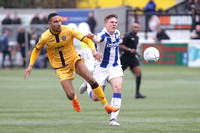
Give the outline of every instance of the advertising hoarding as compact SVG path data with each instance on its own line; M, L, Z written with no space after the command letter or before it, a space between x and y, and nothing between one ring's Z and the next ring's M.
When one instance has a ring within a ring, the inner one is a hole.
M189 43L188 46L188 54L189 52L188 65L190 67L200 67L200 43Z
M188 63L188 56L187 49L188 51L187 44L184 43L180 44L181 43L177 44L175 43L165 44L157 44L153 43L155 44L142 44L142 54L146 48L150 47L154 47L158 49L160 54L160 56L159 60L155 63L153 64L156 65L187 65ZM151 64L147 62L146 62L142 57L142 64Z

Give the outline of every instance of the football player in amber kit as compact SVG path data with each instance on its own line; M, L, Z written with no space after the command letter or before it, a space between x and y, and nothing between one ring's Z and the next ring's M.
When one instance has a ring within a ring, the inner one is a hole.
M40 39L38 43L36 45L32 52L30 62L28 67L25 72L24 76L24 80L26 77L28 73L29 76L32 70L32 67L39 54L40 50L45 46L43 45L47 45L47 52L50 63L53 68L54 68L64 90L69 100L71 100L74 108L77 112L81 112L81 107L79 103L72 84L72 80L74 79L73 75L73 71L75 72L86 80L91 86L94 92L103 105L107 113L115 112L119 109L118 107L114 107L108 104L103 92L101 88L94 78L93 78L88 69L79 56L77 52L74 47L73 40L73 38L77 38L78 40L82 41L87 44L90 48L95 59L100 60L102 59L102 55L98 53L95 49L94 43L89 39L86 37L81 33L67 26L61 25L61 20L57 13L51 13L48 17L48 24L50 25L50 29L49 29L42 34Z

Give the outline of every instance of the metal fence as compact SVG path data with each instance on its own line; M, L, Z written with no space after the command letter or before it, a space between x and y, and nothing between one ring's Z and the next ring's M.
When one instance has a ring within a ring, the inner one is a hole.
M16 66L21 64L20 63L15 61L16 60L18 60L15 58L23 58L21 59L22 61L24 60L26 61L26 65L27 67L29 62L30 56L30 54L32 50L35 46L40 36L43 32L49 28L49 25L43 25L39 24L41 25L1 25L0 28L0 35L1 37L3 33L6 29L7 30L10 32L9 37L9 46L12 47L12 57L15 63L14 63ZM25 58L17 56L18 53L20 53L20 47L17 41L17 38L19 33L21 29L24 29L25 47Z

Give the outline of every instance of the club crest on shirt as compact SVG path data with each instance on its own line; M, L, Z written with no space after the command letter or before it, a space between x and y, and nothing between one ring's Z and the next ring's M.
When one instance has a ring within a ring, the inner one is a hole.
M64 42L66 40L66 36L63 36L61 37Z

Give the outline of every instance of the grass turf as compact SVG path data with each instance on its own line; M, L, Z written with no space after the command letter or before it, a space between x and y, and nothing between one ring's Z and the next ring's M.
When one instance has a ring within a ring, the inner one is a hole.
M123 84L122 101L122 105L118 119L121 125L120 127L112 127L108 126L110 115L106 114L106 113L100 102L93 102L86 93L81 96L78 92L78 88L84 80L76 75L73 84L83 111L79 113L74 111L71 102L66 97L53 69L40 70L34 69L29 77L25 80L23 79L24 69L12 69L8 71L0 70L0 132L5 133L73 133L113 133L167 133L171 132L182 133L195 133L200 132L200 95L199 97L200 91L200 68L192 68L176 66L142 66L143 78L142 77L141 92L148 97L147 98L138 100L134 99L135 91L135 81L134 77L130 71L126 70ZM111 87L107 85L105 92L108 102L110 102L112 95Z

